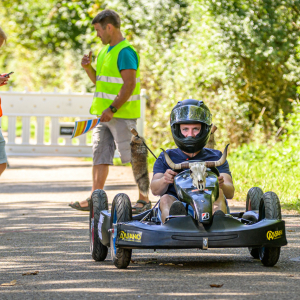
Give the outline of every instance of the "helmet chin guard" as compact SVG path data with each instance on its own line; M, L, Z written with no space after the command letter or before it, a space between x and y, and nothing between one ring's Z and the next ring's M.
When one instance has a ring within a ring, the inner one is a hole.
M172 134L174 140L178 148L183 151L187 153L194 153L202 150L207 143L209 139L212 125L212 117L210 112L207 106L201 101L196 100L192 99L188 99L178 102L177 104L173 109L170 116L170 122ZM184 137L181 132L180 128L180 124L198 124L202 124L200 133L195 137Z

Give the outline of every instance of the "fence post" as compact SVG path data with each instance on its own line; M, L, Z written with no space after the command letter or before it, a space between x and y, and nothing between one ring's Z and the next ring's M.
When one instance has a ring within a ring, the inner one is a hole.
M8 144L13 144L11 145L15 144L16 132L16 116L12 116L8 118Z
M37 134L36 132L37 140L37 145L44 145L44 132L45 128L44 117L36 117L37 119Z
M51 117L51 145L58 145L59 125L59 118L57 117Z
M30 117L28 116L23 116L22 119L22 144L27 145L29 144L30 134Z

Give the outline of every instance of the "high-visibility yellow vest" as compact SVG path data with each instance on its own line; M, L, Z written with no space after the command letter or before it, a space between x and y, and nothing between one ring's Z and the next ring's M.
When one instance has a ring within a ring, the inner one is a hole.
M126 39L125 41L120 42L107 53L109 45L106 45L100 52L97 59L96 78L96 89L90 110L90 114L95 115L101 115L103 111L111 105L121 89L124 83L117 65L118 57L121 50L126 47L130 47L136 54L138 58L138 68L136 72L136 86L131 96L113 116L113 117L118 118L132 119L140 117L140 79L139 60L139 56L135 49L130 44Z

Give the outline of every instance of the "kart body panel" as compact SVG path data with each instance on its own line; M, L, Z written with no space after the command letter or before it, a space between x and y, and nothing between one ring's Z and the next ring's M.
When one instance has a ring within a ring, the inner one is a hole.
M170 216L168 220L163 224L158 225L154 222L139 221L136 215L136 219L128 222L113 224L113 233L116 238L115 247L135 249L173 249L198 248L202 249L213 248L252 247L280 247L287 244L285 229L285 222L281 220L273 220L265 219L253 224L244 224L230 215L214 215L211 224L206 225L198 222L190 216ZM110 217L111 219L110 211L104 209L101 213L98 229L100 239L102 244L106 246L110 246Z
M197 189L193 186L193 182L189 170L181 171L174 179L174 186L177 194L181 201L191 205L195 213L195 219L204 224L210 224L212 220L212 211L213 203L218 199L219 189L218 176L208 168L207 171L205 190L201 191Z

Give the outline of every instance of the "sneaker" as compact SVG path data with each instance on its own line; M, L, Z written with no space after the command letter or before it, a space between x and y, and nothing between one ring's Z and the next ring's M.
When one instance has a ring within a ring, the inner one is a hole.
M221 210L217 210L216 212L215 210L214 216L225 216L225 213Z
M169 215L186 215L186 210L182 202L177 200L178 201L173 202L173 203L170 208Z
M259 218L258 214L253 211L248 211L244 213L242 217L242 219L245 219L250 221L254 223L257 223Z

